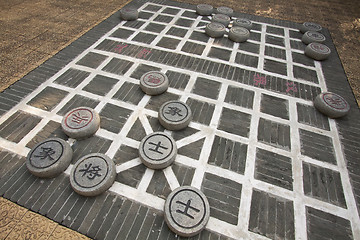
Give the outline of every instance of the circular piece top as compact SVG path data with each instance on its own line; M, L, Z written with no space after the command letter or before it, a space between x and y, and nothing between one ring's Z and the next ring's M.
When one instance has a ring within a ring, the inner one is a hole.
M304 22L301 27L300 30L301 32L305 33L307 31L314 31L318 32L322 30L322 29L321 25L317 24L318 23L308 22Z
M151 95L155 95L160 94L166 91L168 87L169 83L167 76L163 73L156 71L152 71L146 73L141 76L140 81L140 86L143 91L147 94Z
M110 158L103 154L96 153L87 155L78 160L71 171L70 178L71 185L76 192L82 195L87 196L94 196L99 194L103 192L109 188L114 182L116 173L115 166L114 162Z
M63 130L69 137L77 139L85 138L93 135L98 129L100 125L100 117L96 111L91 108L87 107L78 107L67 112L63 118L61 125Z
M210 207L207 199L205 195L199 190L193 187L189 186L184 186L176 189L167 197L164 208L166 222L170 229L180 236L186 237L190 237L195 235L201 232L205 227L209 219L210 215Z
M346 100L344 98L337 94L329 92L325 93L323 93L321 97L322 97L323 101L330 107L337 110L346 110L346 111L350 109L350 107Z
M307 35L310 38L317 42L322 42L326 40L325 36L322 34L318 32L312 31L308 31L303 35Z
M171 136L163 132L155 132L150 134L143 138L140 144L139 149L139 154L140 158L145 165L150 168L155 169L161 169L166 167L172 164L176 157L177 153L177 149L175 141Z
M160 86L165 82L167 78L166 75L160 72L155 72L155 71L153 72L149 72L144 74L141 78L143 84L149 87L156 87Z
M35 147L34 148L30 153L28 157L30 165L36 168L43 169L47 168L55 164L62 157L64 150L64 148L63 143L56 139L49 139L42 142Z
M222 6L220 7L219 7L215 10L217 10L217 13L222 14L229 15L227 16L232 17L234 12L232 8L227 7L223 6Z
M198 5L197 6L197 13L200 15L211 15L213 11L213 6L212 6L208 4L200 4Z
M192 115L190 107L187 104L180 101L168 101L163 104L160 108L159 113L159 120L162 126L169 130L179 130L184 128L187 127L190 122L192 118Z
M93 119L94 117L93 110L85 107L80 107L82 108L77 108L72 110L66 114L64 123L67 128L74 129L74 130L83 128L89 125Z
M191 116L191 111L189 107L184 103L179 101L170 101L165 103L161 106L160 111L161 115L167 120L173 122L181 122L185 119L189 117L190 114Z
M222 14L216 14L212 17L212 21L221 23L225 25L226 26L230 23L231 19L228 15Z
M243 27L233 27L230 29L230 33L231 32L238 35L246 35L250 34L249 30Z
M58 138L49 138L39 143L30 151L28 155L26 164L29 171L36 176L41 177L54 177L64 171L69 166L72 159L72 150L70 146L67 142L62 139Z
M230 29L228 36L229 39L235 42L243 42L247 41L250 36L250 31L243 27L235 26Z
M233 26L238 26L246 28L249 30L251 30L252 26L252 22L250 20L243 18L237 18L239 19L235 19L233 23Z
M207 27L208 28L213 31L224 31L226 30L225 26L221 23L216 22L212 22L208 24Z
M310 48L314 51L322 54L330 54L331 52L330 48L329 48L325 45L320 43L314 42L312 43L311 43L307 46Z

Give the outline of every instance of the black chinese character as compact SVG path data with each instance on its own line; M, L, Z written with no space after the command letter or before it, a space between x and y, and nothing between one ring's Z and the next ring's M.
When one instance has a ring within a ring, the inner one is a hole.
M93 180L95 177L99 177L102 175L98 173L102 170L101 169L99 166L92 166L92 163L88 164L90 165L85 164L85 168L80 170L79 171L79 172L83 172L82 178L83 177L86 175L89 180Z
M194 207L190 206L191 202L191 200L189 199L186 204L182 202L178 201L175 202L179 204L180 204L184 206L185 206L185 207L184 211L178 210L175 211L178 213L180 213L185 215L192 219L194 219L194 217L188 213L189 209L191 209L198 213L199 211L200 213L200 210Z
M179 116L184 116L180 114L181 111L182 110L177 107L169 107L171 106L167 107L170 109L166 112L164 113L169 114L173 116L175 116L177 114Z
M160 154L163 154L163 152L159 151L159 147L160 148L167 150L169 148L162 146L161 145L161 141L160 141L156 144L152 142L149 142L150 145L154 145L156 147L153 149L149 148L150 151L152 151L156 152Z
M42 160L47 159L45 158L49 158L52 162L54 159L51 155L55 154L56 152L51 148L41 147L42 150L43 151L38 154L40 155L34 155L34 157L37 157L41 159Z

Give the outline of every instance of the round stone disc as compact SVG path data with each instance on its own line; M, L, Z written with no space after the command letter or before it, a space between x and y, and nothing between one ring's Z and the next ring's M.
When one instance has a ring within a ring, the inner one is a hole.
M217 13L227 15L230 17L232 17L234 12L232 8L227 7L223 6L219 7L216 10Z
M63 118L61 125L63 130L70 138L79 139L83 139L92 136L98 129L100 125L100 116L96 111L91 108L87 107L78 107L67 112Z
M158 118L161 125L165 128L169 130L180 130L186 128L189 124L192 118L192 115L190 107L187 104L180 101L168 101L161 106L158 114Z
M309 43L316 42L321 43L325 42L326 39L324 35L318 32L310 31L306 31L308 32L305 32L302 38L302 42L306 44L311 44Z
M315 98L314 105L319 111L331 118L338 118L346 115L350 110L350 106L346 100L344 98L337 94L329 92L325 92L320 94Z
M160 72L155 71L151 71L144 74L140 79L140 86L143 92L144 92L149 95L158 95L163 93L167 90L169 85L169 81L166 75Z
M126 7L120 10L120 15L121 19L128 21L136 20L137 19L139 14L137 10L137 9L130 7Z
M210 217L210 209L208 201L205 195L199 190L193 187L189 186L184 186L176 189L167 197L164 208L165 220L168 226L172 231L181 236L185 237L189 237L194 236L200 233L205 227Z
M216 22L212 22L208 24L207 23L205 30L206 34L209 36L214 38L223 37L226 31L226 29L224 25L220 23Z
M204 16L208 16L212 14L213 12L213 6L206 4L199 4L198 6L197 4L196 10L198 14Z
M73 152L71 146L67 142L62 139L58 138L49 138L37 144L29 153L26 160L26 165L29 171L34 175L40 177L49 178L54 177L65 171L70 164L72 158Z
M230 39L235 42L244 42L248 40L250 36L250 34L249 30L243 27L232 27L229 32L229 39Z
M233 22L233 28L234 26L243 27L247 29L250 30L252 29L252 22L250 20L243 18L237 18L239 19L235 19Z
M331 53L331 50L327 46L320 43L314 42L309 44L308 44L306 48L305 49L305 55L309 57L319 61L327 59Z
M140 158L144 165L152 169L162 169L167 167L173 163L176 157L177 153L177 147L175 141L172 137L167 134L163 132L155 132L150 134L143 138L140 144L139 149L139 154Z
M215 22L217 22L223 24L226 28L230 23L231 19L228 15L222 14L216 14L212 17L212 21Z
M112 159L103 154L97 153L84 156L77 161L72 170L70 176L70 183L74 191L81 195L86 196L94 196L98 195L102 193L112 186L116 176L116 167Z
M320 25L316 23L310 22L304 22L300 27L300 32L304 33L308 31L313 31L318 32L322 30L322 29L321 25Z

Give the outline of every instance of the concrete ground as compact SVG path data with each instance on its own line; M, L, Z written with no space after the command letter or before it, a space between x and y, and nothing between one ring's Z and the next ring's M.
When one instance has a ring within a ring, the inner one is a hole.
M23 1L9 1L0 0L0 27L1 31L0 42L1 55L0 60L0 90L4 90L10 85L51 57L94 26L121 8L127 2L116 0L104 2L99 0L91 1L63 1L59 2L50 0L38 1L33 0ZM335 1L298 1L292 4L285 0L277 1L263 1L259 0L253 1L241 1L240 5L237 1L183 1L194 4L207 3L217 6L222 5L232 7L235 11L279 19L289 20L295 22L311 21L316 22L329 29L351 86L358 102L360 101L360 71L358 67L360 62L358 55L360 47L360 2L333 0ZM0 237L5 236L9 239L16 239L16 232L20 237L20 232L37 232L40 225L45 227L40 231L48 232L48 239L86 239L86 237L63 227L54 222L34 213L0 197Z
M52 0L20 0L10 1L0 0L0 91L3 90L66 46L95 25L119 9L125 4L126 0L110 0L105 2L98 0L91 1L87 0L75 1L68 0L59 2ZM182 0L185 2L194 4L207 3L217 7L222 5L232 7L235 11L268 17L299 22L311 21L316 22L329 29L351 86L358 102L360 101L360 60L358 56L360 49L360 2L349 0L333 0L329 1L317 0L313 1L301 0L297 1L275 0L246 0L242 1L230 0L215 1L211 0Z

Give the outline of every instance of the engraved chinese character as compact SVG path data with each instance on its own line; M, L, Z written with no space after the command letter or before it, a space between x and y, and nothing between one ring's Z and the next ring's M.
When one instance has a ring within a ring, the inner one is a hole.
M262 77L258 74L254 75L254 80L253 78L254 82L254 85L258 86L261 85L266 85L266 77Z
M126 44L119 44L119 46L118 44L114 50L119 53L121 53L124 48L128 47L128 45Z
M164 146L160 145L162 144L160 140L157 144L153 143L154 142L149 142L149 144L155 146L155 147L154 149L150 148L148 149L151 151L158 152L156 153L163 154L163 152L159 151L159 147L160 148L167 150L168 148Z
M184 210L182 211L178 209L178 210L175 211L178 213L179 213L183 214L192 219L194 219L194 217L188 213L189 209L190 209L198 213L199 211L200 213L200 210L196 208L191 206L191 199L190 199L186 202L188 203L184 203L180 201L176 201L176 203L181 204L179 205L185 206Z
M95 177L99 177L103 175L99 174L99 171L101 171L101 168L98 166L92 166L92 163L88 164L90 165L86 164L85 163L85 167L84 169L80 169L79 172L83 172L82 176L83 178L86 174L89 180L93 180Z
M136 57L138 58L142 58L145 59L148 55L148 54L152 53L150 52L152 51L145 48L143 48L137 55Z
M296 92L298 91L295 83L293 82L287 82L286 85L287 86L286 93L290 92L291 91Z
M177 107L174 107L168 106L168 111L164 113L169 114L173 116L177 115L180 116L184 116L180 114L181 111L182 110Z
M56 153L52 148L41 147L42 151L38 154L40 155L34 155L34 157L37 157L41 159L42 160L46 160L44 159L48 158L53 161L55 159L51 156Z
M320 35L314 32L310 32L309 35L314 38L320 38Z
M77 113L73 113L71 121L77 124L81 124L84 120L85 122L89 121L89 117L87 116L81 116L80 112L75 112Z

